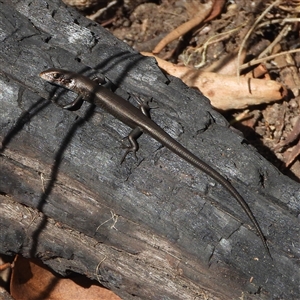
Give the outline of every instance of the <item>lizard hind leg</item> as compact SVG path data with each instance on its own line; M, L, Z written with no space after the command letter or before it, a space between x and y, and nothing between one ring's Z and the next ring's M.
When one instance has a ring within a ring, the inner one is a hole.
M121 164L123 163L127 155L132 151L134 155L137 160L136 152L138 151L139 147L137 140L143 133L142 129L138 127L137 127L132 130L128 136L123 138L122 141L123 147L127 149L126 150L121 160ZM151 109L148 104L150 102L142 100L139 96L133 95L133 97L138 104L139 108L142 112L145 115L149 118L151 118L150 115L150 109ZM125 144L125 140L128 140L130 145Z
M136 159L137 159L136 152L138 151L139 147L137 140L143 133L142 129L138 127L137 127L133 129L128 136L123 138L122 140L123 148L126 148L126 150L121 160L121 164L123 163L127 155L131 152L133 153ZM125 140L127 140L129 141L129 145L127 144L125 144Z

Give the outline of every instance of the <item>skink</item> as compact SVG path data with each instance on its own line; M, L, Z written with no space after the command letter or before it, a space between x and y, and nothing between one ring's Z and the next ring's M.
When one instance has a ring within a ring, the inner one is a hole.
M84 100L102 108L133 129L128 138L131 145L127 150L124 157L130 152L136 152L138 149L138 144L136 140L143 132L147 133L164 146L195 167L206 173L218 182L232 194L242 207L252 222L258 233L261 239L267 254L271 257L267 243L260 227L248 205L243 198L230 182L225 179L222 175L196 156L174 139L152 120L147 113L146 105L141 105L144 110L140 110L129 102L114 93L110 90L102 86L97 82L87 77L77 73L61 69L51 68L40 73L41 78L49 82L60 86L75 92L81 97L63 107L68 109L77 108L79 102Z

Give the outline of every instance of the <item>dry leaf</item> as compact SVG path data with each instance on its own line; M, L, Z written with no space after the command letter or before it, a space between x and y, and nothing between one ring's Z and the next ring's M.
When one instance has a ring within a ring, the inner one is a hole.
M286 95L287 91L281 84L275 81L263 79L257 79L242 77L238 78L234 76L219 74L211 72L206 72L193 69L183 66L178 66L156 57L159 67L165 70L169 74L182 79L188 86L197 88L207 97L208 97L214 107L221 110L238 109L243 109L249 106L262 104L263 103L269 103L280 100ZM153 56L152 54L143 52L142 54L146 56Z
M35 299L60 300L92 300L96 299L107 300L119 300L121 299L112 292L83 276L77 276L71 279L63 277L55 273L36 259L26 259L21 256L18 256L13 269L10 291L15 300L31 300Z

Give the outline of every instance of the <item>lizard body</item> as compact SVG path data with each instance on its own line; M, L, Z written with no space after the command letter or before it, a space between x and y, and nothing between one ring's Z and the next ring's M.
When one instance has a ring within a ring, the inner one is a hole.
M65 70L52 68L40 73L40 77L51 83L64 87L77 93L81 98L74 101L63 108L71 109L78 106L78 102L84 100L102 108L133 129L131 133L128 137L131 145L127 150L123 158L123 160L128 152L137 152L138 146L136 139L144 132L148 134L167 148L189 163L207 174L221 184L240 204L252 222L258 233L269 256L271 257L267 243L260 227L248 205L243 198L230 182L213 168L196 156L174 139L159 126L145 113L121 97L89 78L80 74Z

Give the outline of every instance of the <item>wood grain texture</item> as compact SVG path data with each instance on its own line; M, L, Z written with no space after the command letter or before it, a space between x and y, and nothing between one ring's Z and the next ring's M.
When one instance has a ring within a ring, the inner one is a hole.
M125 299L204 299L208 295L217 299L236 299L243 296L247 299L292 298L299 293L299 267L296 262L299 257L299 227L297 216L299 212L300 185L281 174L264 159L240 136L231 131L222 117L210 107L208 100L196 91L187 87L179 80L162 73L151 58L144 58L103 29L58 2L25 1L17 2L1 1L0 6L1 33L0 53L1 127L1 170L0 174L1 216L0 252L7 254L19 253L26 257L38 257L57 272L66 275L70 272L76 272L95 279ZM59 102L70 102L75 95L50 86L38 77L39 72L50 67L60 67L88 74L103 73L117 88L115 92L128 99L128 93L154 99L153 119L176 139L228 178L244 197L258 221L269 243L274 260L266 259L262 245L245 213L226 191L206 175L190 166L146 135L141 136L137 162L130 156L120 165L123 150L119 141L131 130L109 115L87 104L78 112L65 111L47 99L59 98Z

